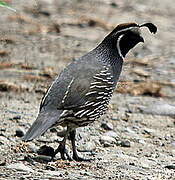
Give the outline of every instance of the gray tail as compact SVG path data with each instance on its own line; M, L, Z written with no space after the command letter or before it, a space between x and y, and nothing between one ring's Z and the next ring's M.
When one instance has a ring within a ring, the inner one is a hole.
M55 110L56 111L42 112L39 113L37 118L27 132L22 138L23 141L30 141L41 135L46 131L58 121L59 121L59 119L61 111Z

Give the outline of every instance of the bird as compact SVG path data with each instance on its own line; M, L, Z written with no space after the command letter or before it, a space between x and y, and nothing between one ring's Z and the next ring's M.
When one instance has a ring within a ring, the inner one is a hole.
M60 125L66 128L66 132L56 151L55 149L54 155L60 152L61 160L68 160L83 161L84 159L78 155L75 141L76 131L77 128L86 126L92 123L104 114L105 114L108 108L108 105L119 80L119 77L121 73L124 59L127 53L139 43L145 41L141 34L141 27L147 27L151 33L157 33L157 27L151 23L145 23L140 25L136 23L124 23L116 26L102 41L99 45L92 50L81 57L74 60L57 76L46 92L41 101L38 116L27 132L23 137L23 141L30 141L45 133L49 128ZM73 156L71 158L66 149L66 141L67 139L71 140Z

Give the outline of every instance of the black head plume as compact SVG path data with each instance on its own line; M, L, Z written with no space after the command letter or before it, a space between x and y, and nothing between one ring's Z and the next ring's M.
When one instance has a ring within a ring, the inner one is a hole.
M157 32L157 28L154 24L150 23L145 23L141 25L138 26L141 27L147 27L148 28L150 32L155 34Z

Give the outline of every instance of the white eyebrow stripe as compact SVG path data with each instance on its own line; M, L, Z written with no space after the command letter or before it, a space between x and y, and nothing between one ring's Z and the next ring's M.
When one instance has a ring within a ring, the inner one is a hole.
M124 32L130 30L134 28L140 28L136 26L132 26L134 27L131 27L124 29L121 30L116 32L116 34L118 34L122 32Z

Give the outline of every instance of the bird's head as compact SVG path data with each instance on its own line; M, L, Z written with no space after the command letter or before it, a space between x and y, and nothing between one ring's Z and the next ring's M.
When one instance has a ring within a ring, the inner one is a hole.
M144 42L144 40L141 34L141 27L147 27L151 33L155 33L157 32L157 28L154 24L150 23L146 23L141 25L139 25L135 23L124 23L126 24L121 24L116 27L110 34L106 36L104 40L112 45L112 48L118 51L119 56L123 58L123 57L127 56L126 55L129 51L131 49L140 42Z

